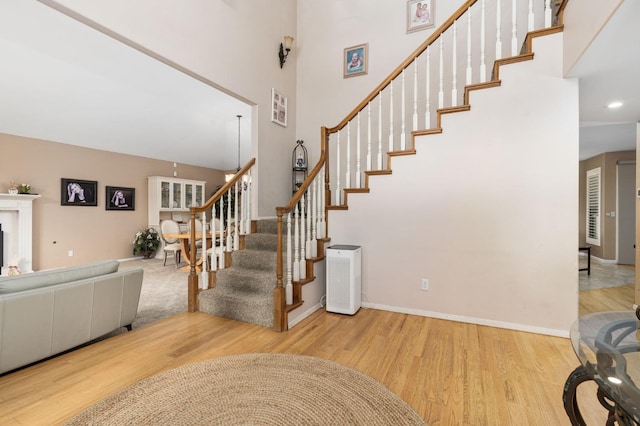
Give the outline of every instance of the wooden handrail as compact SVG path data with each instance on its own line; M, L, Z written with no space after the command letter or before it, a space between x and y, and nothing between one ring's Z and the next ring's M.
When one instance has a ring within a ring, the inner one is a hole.
M331 134L341 130L349 122L356 117L357 114L366 107L368 103L372 100L396 78L400 75L402 71L406 68L432 44L468 10L472 6L478 1L476 0L468 0L448 19L437 29L384 80L350 113L335 127L327 129L328 133Z

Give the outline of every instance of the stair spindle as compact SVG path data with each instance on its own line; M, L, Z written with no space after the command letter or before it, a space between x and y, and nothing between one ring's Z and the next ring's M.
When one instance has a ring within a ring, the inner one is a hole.
M402 70L401 77L401 125L400 146L400 150L404 151L406 148L406 127L405 98L406 89L405 82L405 74L406 68Z
M286 276L285 293L285 303L290 306L293 302L292 270L291 255L291 213L287 213L287 253L286 258L287 272Z
M311 196L311 185L307 190L305 194L306 200L306 208L307 206L306 219L307 223L306 226L306 230L305 249L307 258L310 259L312 258L311 253L312 252L311 247L311 243L312 239L311 232L312 225L311 224L312 216L311 212L312 208L310 196Z
M453 24L453 37L452 44L453 42L452 51L452 77L451 106L458 106L457 97L457 19Z
M234 199L234 219L233 223L234 233L234 241L233 250L235 251L239 250L239 212L238 207L239 189L238 187L240 182L236 181L234 185L235 196Z
M355 187L360 189L361 185L361 115L360 111L357 115L356 126L357 124L356 135L356 162Z
M378 140L377 166L377 170L382 170L382 158L383 154L382 149L382 103L383 99L382 92L381 90L378 94Z
M302 280L306 279L306 234L306 218L308 214L305 207L305 196L303 195L300 200L301 219L300 224L300 238L301 242L300 247L300 254L298 270L299 270L299 278Z
M485 0L481 0L481 16L480 43L480 82L487 82L486 57L486 34L485 36L486 28L485 1Z
M466 80L466 85L472 84L472 59L471 50L472 44L471 46L472 41L471 36L471 10L469 7L467 10L467 57Z
M440 38L439 61L439 83L438 108L443 108L444 106L444 53L443 55L444 49L444 38L441 34Z
M293 281L300 281L299 265L300 259L300 249L299 245L300 231L300 224L299 226L300 218L300 212L297 203L294 209L294 237L293 235L294 243L294 250L292 270L293 270Z
M336 146L336 201L336 205L342 205L342 192L340 176L341 176L341 171L340 164L341 166L340 155L341 148L340 141L340 131L336 132L337 139Z
M495 59L497 60L502 58L502 52L501 29L501 0L497 0L496 11L496 46Z
M413 76L413 108L412 131L418 130L418 63L417 59L413 61L413 67L414 71Z
M551 27L552 23L552 13L551 0L545 0L544 8L544 27L547 28Z
M431 49L429 46L426 50L426 61L425 84L425 96L426 100L425 104L426 108L425 113L425 128L430 130L431 126L430 90L430 70L431 66L430 61L430 55Z
M528 7L528 30L529 32L534 30L535 24L535 20L534 7L533 0L529 0Z
M372 148L371 119L371 101L369 101L367 107L367 149L366 166L366 170L368 171L372 170Z
M512 47L511 52L512 56L517 56L519 50L518 46L517 27L517 13L516 6L517 0L512 0L512 39L511 43Z
M389 104L390 105L389 110L389 141L388 152L393 152L394 150L393 119L393 98L394 100L393 91L393 80L389 84L390 89Z

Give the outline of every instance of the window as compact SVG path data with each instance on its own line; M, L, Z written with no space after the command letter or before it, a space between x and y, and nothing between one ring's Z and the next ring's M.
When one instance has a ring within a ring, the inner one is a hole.
M599 246L600 244L600 227L601 205L600 186L601 188L601 168L600 167L587 171L586 192L586 243L593 244Z

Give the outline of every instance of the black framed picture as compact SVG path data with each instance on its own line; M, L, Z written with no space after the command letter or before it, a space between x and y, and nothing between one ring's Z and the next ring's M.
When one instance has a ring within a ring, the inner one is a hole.
M130 211L135 210L135 188L120 187L112 186L106 186L105 210L119 210Z
M61 205L82 206L97 206L97 181L91 181L67 178L61 178Z

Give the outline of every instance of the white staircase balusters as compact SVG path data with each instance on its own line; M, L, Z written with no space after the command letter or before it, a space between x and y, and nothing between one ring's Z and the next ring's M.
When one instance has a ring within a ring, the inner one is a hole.
M430 71L431 67L430 60L430 53L431 49L429 46L426 50L426 61L425 84L425 99L426 97L425 104L426 108L425 113L425 128L430 130L431 126L431 118L430 95Z
M501 0L497 0L496 13L496 46L495 59L497 60L502 58L502 52L501 29Z
M341 157L340 153L341 149L340 140L340 131L336 132L337 137L336 148L336 162L337 160L336 169L336 205L342 205L342 192L340 176L341 176Z
M224 256L225 248L225 242L224 211L224 197L220 197L219 202L219 211L220 215L219 216L220 248L221 253L220 256L220 263L218 266L219 269L225 269L225 254Z
M518 45L517 28L517 11L516 6L517 0L512 0L512 25L511 56L517 56L519 49Z
M472 52L471 46L472 41L471 36L471 10L469 7L467 10L467 58L466 77L465 84L468 85L472 84L472 56L471 52Z
M302 196L300 200L301 219L300 222L300 254L298 270L299 270L299 278L302 280L306 279L306 234L306 218L309 216L305 208L305 197L306 193Z
M393 81L391 81L389 87L390 87L389 104L389 139L388 152L394 152L394 137L393 133L394 121L393 122L394 116L393 111L394 107L393 102L394 97L393 90Z
M326 195L324 189L324 167L322 167L317 177L318 181L318 185L320 197L320 205L319 209L320 213L319 227L321 230L321 238L327 238L326 223L325 213L326 211Z
M306 200L306 228L305 249L307 258L310 259L312 258L311 253L311 243L312 239L311 232L312 224L311 226L312 215L312 211L311 213L312 207L311 198L311 186L309 186L305 194Z
M310 205L312 218L311 223L311 235L310 254L313 259L317 257L317 210L317 198L316 200L317 186L313 182L310 186L311 196L311 201L312 201Z
M480 27L481 25L480 34L480 82L483 83L487 81L486 62L486 25L485 0L481 0L481 18Z
M371 100L367 106L367 149L366 166L366 170L368 171L372 170L372 144L371 121Z
M455 20L453 24L453 37L452 44L453 42L452 51L452 83L451 102L451 106L458 106L457 97L457 20Z
M294 233L293 237L294 243L294 249L292 271L293 277L293 281L299 281L300 279L299 269L300 253L300 249L299 245L300 239L300 228L299 224L300 220L300 214L297 202L294 209Z
M234 185L235 196L234 199L234 213L235 211L233 224L234 230L234 241L233 250L235 251L239 250L239 214L238 203L239 193L238 189L239 183L237 180Z
M198 287L201 289L208 289L208 272L209 270L207 258L207 229L208 231L207 223L207 219L206 210L201 213L202 244L201 256L202 262L202 268L199 281L198 279Z
M345 189L353 187L351 185L351 121L347 125L347 133L346 156L346 167L344 187Z
M439 39L439 82L438 108L444 108L444 37L442 34Z
M383 157L382 148L382 104L383 98L381 90L378 94L379 103L378 101L378 142L377 165L377 170L382 170L382 155Z
M535 22L534 5L533 0L529 0L528 5L528 31L533 31L535 27Z
M287 243L286 266L286 274L285 297L285 303L290 306L293 302L292 270L291 253L291 217L291 213L287 213Z
M551 27L552 23L552 13L551 0L545 0L544 11L544 27L547 28Z
M231 206L232 206L231 202L232 192L230 187L227 192L227 212L226 229L228 230L227 235L226 248L228 252L233 252L233 241L231 233Z
M316 239L320 239L324 238L325 230L323 226L323 222L324 210L322 206L322 195L324 191L322 189L322 181L320 173L315 179L312 184L316 187L316 210L317 208L316 217L317 224L316 235Z
M418 63L417 59L413 61L413 67L414 71L413 76L413 110L412 127L412 131L418 130Z
M361 185L361 115L360 111L357 115L357 121L356 126L357 124L356 135L356 162L355 183L355 187L360 189Z
M405 74L406 68L402 70L401 77L401 125L400 146L400 150L404 151L406 148L406 121L405 102L406 104L405 97L406 89L405 78Z

